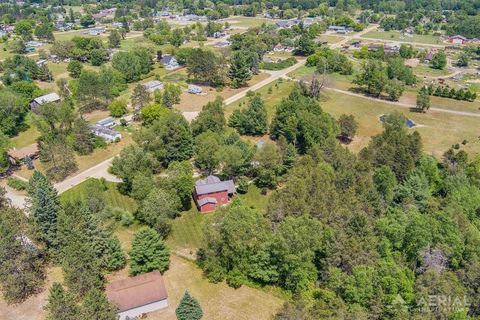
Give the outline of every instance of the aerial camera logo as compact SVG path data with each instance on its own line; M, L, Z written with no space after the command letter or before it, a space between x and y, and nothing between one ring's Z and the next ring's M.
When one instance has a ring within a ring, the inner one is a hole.
M468 311L469 307L469 302L467 296L438 295L428 295L428 296L417 299L415 303L417 310L425 313L436 312L444 313ZM399 293L396 298L392 301L388 308L392 310L402 310L407 311L412 307L406 303L406 302Z

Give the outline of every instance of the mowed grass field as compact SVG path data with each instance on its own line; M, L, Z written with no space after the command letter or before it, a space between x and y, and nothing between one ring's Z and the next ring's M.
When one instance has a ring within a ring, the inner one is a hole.
M442 44L440 37L432 35L419 35L415 34L407 37L403 35L403 33L396 31L371 31L361 36L363 38L379 39L386 40L396 41L411 42L423 44Z

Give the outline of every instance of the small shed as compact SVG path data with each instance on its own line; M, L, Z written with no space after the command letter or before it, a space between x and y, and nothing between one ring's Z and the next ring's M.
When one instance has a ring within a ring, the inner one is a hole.
M152 93L157 90L162 90L164 87L163 83L161 81L157 80L153 80L145 83L144 86L148 92Z
M56 93L49 93L49 94L38 97L32 100L29 105L33 113L37 112L37 107L45 103L55 103L60 101L60 96Z
M106 286L106 295L109 301L117 307L117 314L120 320L132 319L137 317L141 317L145 314L168 307L168 297L163 278L159 271L155 271L112 282Z

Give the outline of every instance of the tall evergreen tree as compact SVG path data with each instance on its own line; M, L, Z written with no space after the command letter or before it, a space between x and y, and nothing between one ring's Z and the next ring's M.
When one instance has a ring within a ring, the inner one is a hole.
M249 104L246 109L239 111L236 110L232 116L229 120L229 126L236 128L240 134L253 135L262 135L266 133L268 128L267 111L263 100L260 95L257 94L250 97Z
M97 288L101 288L104 281L101 268L101 261L98 255L98 246L92 238L95 234L92 230L90 215L88 208L80 202L68 203L61 212L58 218L59 259L62 266L66 285L75 297L83 297L91 290Z
M132 248L130 252L130 274L135 275L150 272L156 270L162 272L168 269L170 253L164 242L156 231L148 227L145 227L136 233L132 242Z
M250 66L247 60L247 55L242 51L234 51L231 58L230 68L228 74L234 88L238 88L244 86L249 79L251 79L251 75Z
M430 97L426 88L427 87L422 87L418 93L417 95L416 104L416 109L422 112L426 112L430 107Z
M188 291L185 292L176 310L176 315L178 320L200 320L203 316L203 312L200 305L196 299L190 295Z
M213 132L221 132L224 130L226 122L224 112L223 104L223 100L221 97L217 97L214 102L209 102L201 108L202 110L197 117L193 120L191 124L192 132L194 136L201 134L201 133L209 130Z
M60 283L55 282L49 290L48 303L45 307L47 313L46 320L79 320L78 313L78 308L73 297L70 293L66 291Z
M27 237L27 229L24 212L9 206L9 203L3 195L3 189L0 188L0 288L3 294L3 298L8 303L18 303L23 301L33 294L40 291L45 279L44 257L41 250L34 245Z
M94 289L88 292L83 301L81 308L80 315L80 319L110 320L117 320L116 308L108 301L103 291L96 289Z
M56 245L57 228L57 219L60 207L56 189L54 187L43 174L36 170L31 178L30 178L27 190L27 200L32 221L39 232L38 239L45 243L49 249Z

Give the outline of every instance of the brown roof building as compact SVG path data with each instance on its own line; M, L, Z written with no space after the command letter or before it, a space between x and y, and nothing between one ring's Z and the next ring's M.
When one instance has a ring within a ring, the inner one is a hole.
M168 307L168 297L162 275L157 271L152 272L121 280L115 281L107 285L106 290L106 294L110 302L114 304L118 310L118 315L120 320L124 320L138 317L144 314Z
M8 155L12 163L17 163L26 158L27 157L34 159L37 157L39 152L38 145L35 143L19 149L12 149L8 151Z

